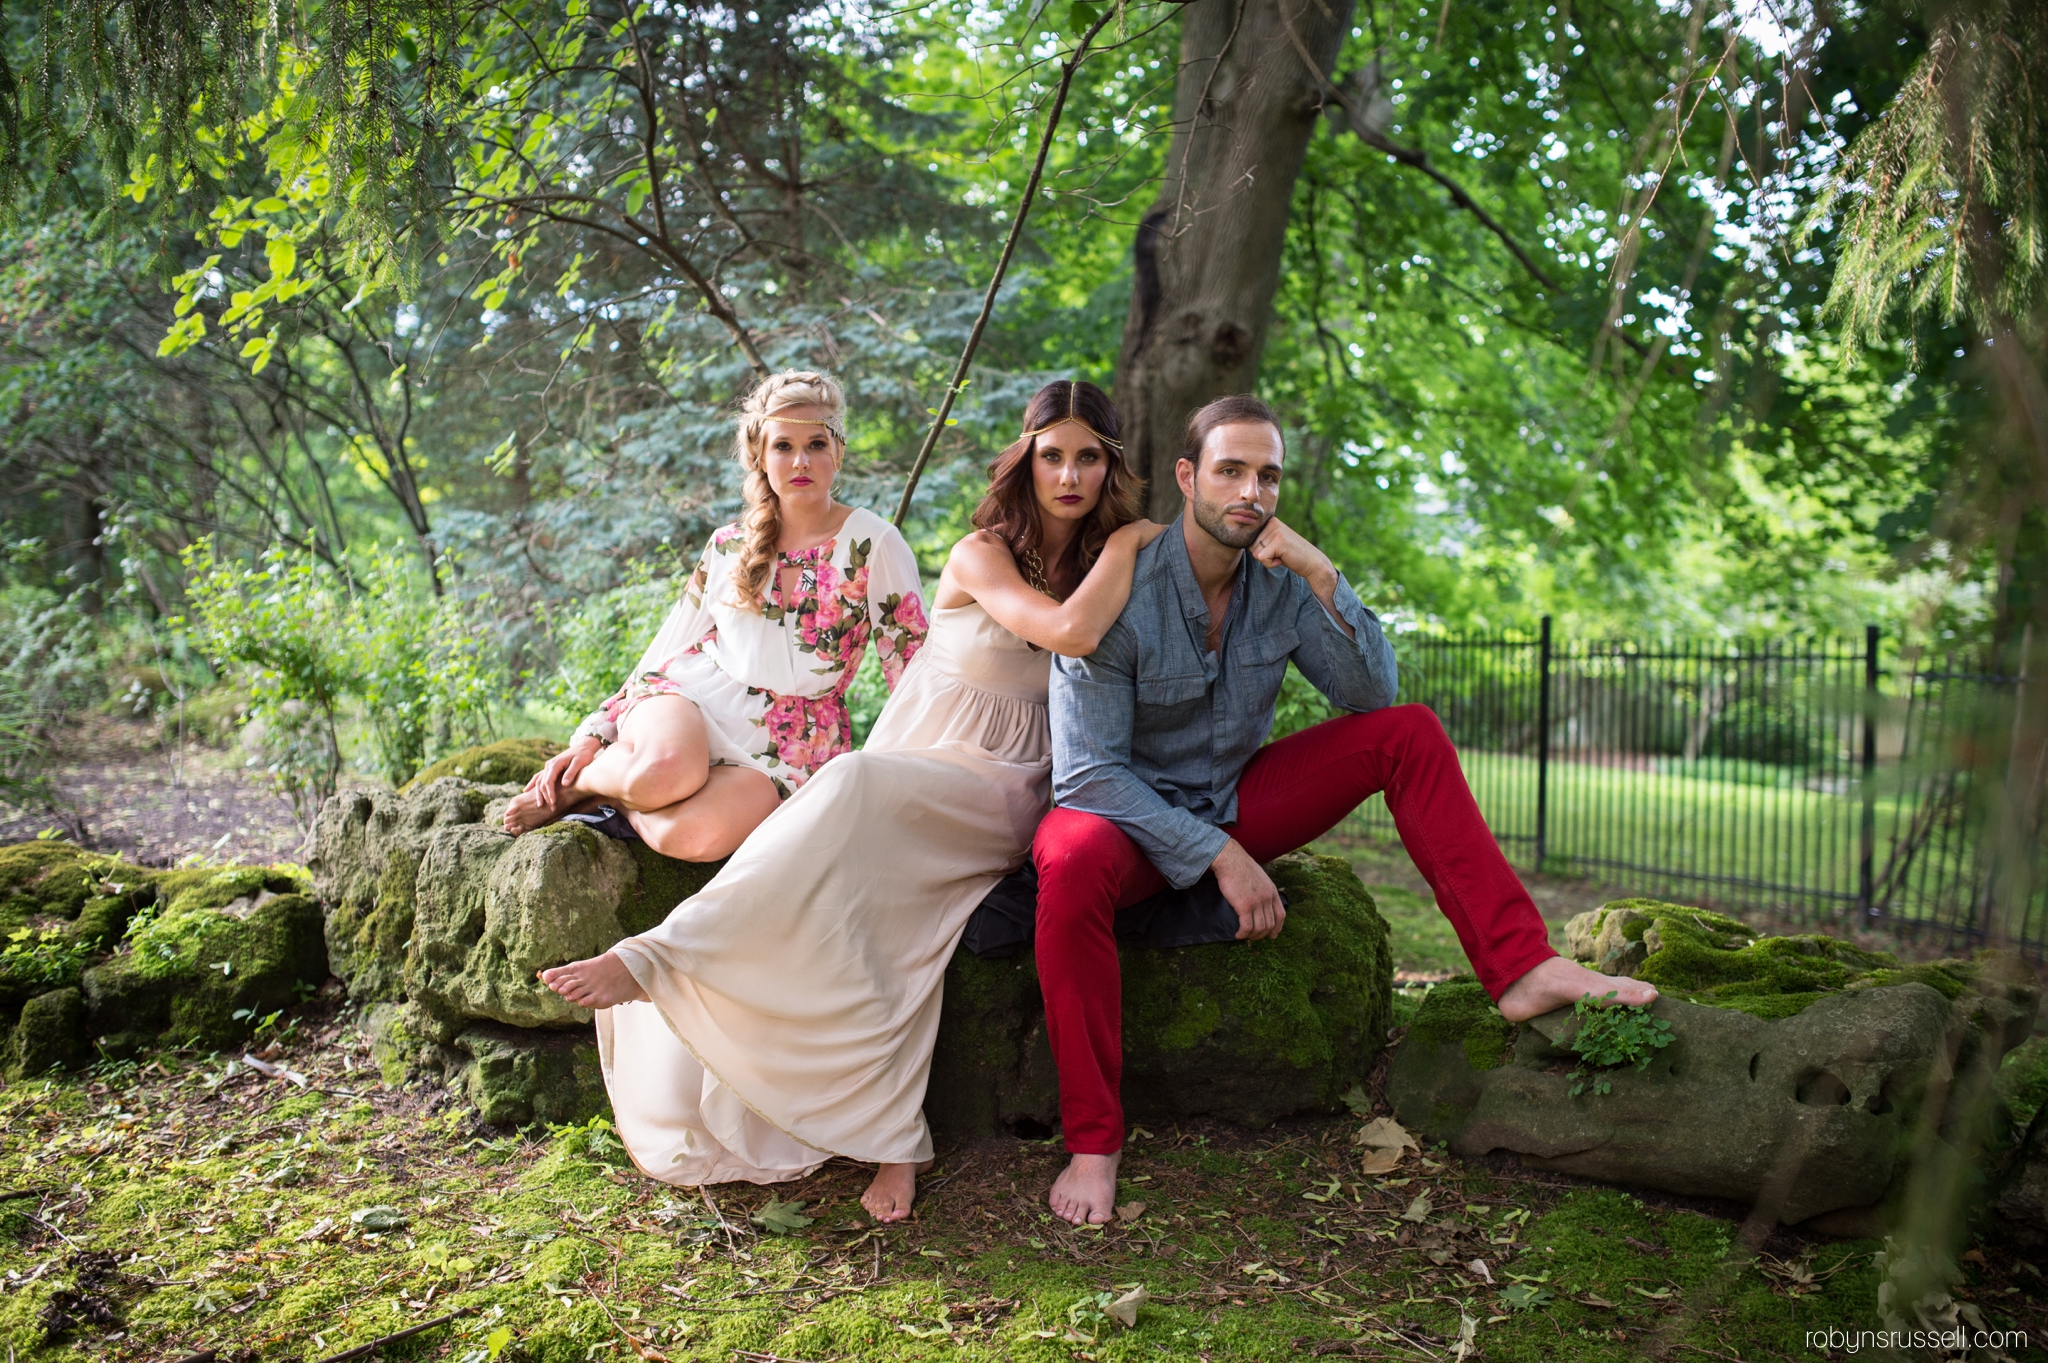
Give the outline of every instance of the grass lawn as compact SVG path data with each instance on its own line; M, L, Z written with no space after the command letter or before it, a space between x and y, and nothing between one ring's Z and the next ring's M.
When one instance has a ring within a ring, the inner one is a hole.
M1818 916L1841 912L1853 902L1859 883L1862 804L1858 794L1715 778L1716 763L1702 762L1695 774L1670 761L1653 770L1554 761L1550 769L1545 870L1561 876L1588 876L1624 881L1653 896L1707 896L1721 903L1774 910L1801 909ZM1533 862L1537 764L1533 757L1468 750L1459 755L1482 811L1517 867ZM1910 820L1895 791L1886 790L1876 802L1874 868L1881 872L1891 851L1895 826ZM1376 796L1345 824L1346 831L1386 841L1395 839L1392 819ZM1909 918L1919 909L1907 902L1898 911Z
M483 1128L441 1096L372 1085L349 1019L323 1021L315 1004L277 1057L328 1094L177 1053L0 1092L0 1159L10 1171L0 1217L0 1328L16 1363L69 1359L168 1360L211 1349L219 1360L322 1359L454 1312L457 1318L381 1349L385 1359L586 1363L596 1360L1246 1360L1451 1357L1466 1321L1484 1360L1806 1359L1805 1330L1876 1327L1874 1245L1777 1235L1753 1253L1732 1221L1707 1209L1432 1155L1379 1179L1359 1173L1351 1117L1287 1123L1264 1132L1176 1128L1136 1134L1123 1169L1124 1220L1082 1231L1049 1218L1042 1195L1061 1159L1056 1143L1003 1140L943 1147L914 1222L877 1229L856 1203L867 1171L837 1161L806 1181L772 1190L728 1185L702 1197L626 1170L604 1127L518 1133ZM2038 1272L1990 1245L1962 1291L1999 1319L2047 1332ZM1150 1296L1126 1328L1105 1309L1140 1284Z

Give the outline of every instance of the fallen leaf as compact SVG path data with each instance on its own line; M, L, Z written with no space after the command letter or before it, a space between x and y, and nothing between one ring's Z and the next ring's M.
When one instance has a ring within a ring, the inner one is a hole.
M1981 1250L1973 1248L1960 1256L1962 1260L1976 1263L1981 1266L1988 1266L1986 1258Z
M1447 1249L1435 1249L1427 1252L1427 1257L1438 1266L1448 1265L1455 1257L1453 1252Z
M1372 1099L1362 1085L1354 1084L1351 1089L1342 1095L1342 1100L1357 1116L1364 1117L1370 1113L1372 1106Z
M1454 1359L1461 1363L1476 1350L1476 1336L1478 1321L1474 1317L1461 1313L1459 1334L1456 1343Z
M1647 1290L1628 1284L1628 1290L1651 1300L1667 1300L1673 1295L1668 1287L1660 1288L1654 1291Z
M1102 1308L1107 1316L1125 1327L1136 1327L1139 1306L1149 1299L1149 1294L1141 1284Z
M310 1228L296 1237L295 1241L301 1243L320 1239L330 1233L337 1224L333 1217L322 1217Z
M1397 1168L1402 1158L1402 1153L1400 1149L1370 1148L1361 1156L1360 1165L1362 1172L1367 1175L1377 1175L1387 1173Z
M806 1203L802 1201L786 1202L771 1197L770 1201L759 1211L749 1216L752 1222L775 1234L791 1234L806 1228L817 1219L800 1214Z
M403 1228L408 1222L408 1218L399 1208L388 1205L376 1205L356 1210L351 1215L351 1221L366 1231L375 1232L387 1232Z
M1608 1310L1615 1309L1615 1304L1595 1294L1588 1293L1577 1299L1579 1303L1589 1307Z
M1401 1215L1400 1220L1418 1223L1426 1220L1433 1210L1433 1203L1427 1192L1418 1195Z
M1353 1139L1354 1144L1370 1147L1399 1150L1404 1148L1421 1151L1416 1138L1391 1117L1379 1117L1365 1123Z
M1482 1259L1475 1259L1465 1265L1467 1271L1481 1278L1489 1285L1493 1283L1493 1278L1488 1264Z
M1134 1222L1140 1218L1147 1208L1147 1203L1140 1201L1132 1201L1115 1207L1115 1213L1119 1221L1128 1224Z

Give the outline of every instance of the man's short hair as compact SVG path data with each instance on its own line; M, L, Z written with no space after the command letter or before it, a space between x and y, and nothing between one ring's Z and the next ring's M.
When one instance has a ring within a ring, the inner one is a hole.
M1258 422L1270 425L1285 440L1278 419L1270 407L1260 399L1248 394L1236 394L1218 398L1203 406L1190 417L1186 430L1181 458L1189 460L1199 472L1201 453L1208 435L1218 427L1230 424Z

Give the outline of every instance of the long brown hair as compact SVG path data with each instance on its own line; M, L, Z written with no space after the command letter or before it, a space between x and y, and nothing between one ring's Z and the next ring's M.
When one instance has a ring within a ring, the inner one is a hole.
M1120 416L1115 406L1097 386L1083 381L1058 380L1044 386L1027 402L1022 429L1033 434L1071 418L1088 425L1100 439L1108 468L1099 498L1058 562L1043 565L1047 583L1062 600L1080 585L1113 531L1139 518L1142 505L1142 483L1125 461L1120 444ZM1043 542L1042 515L1035 492L1032 470L1039 436L1029 433L999 453L989 466L989 489L971 517L972 524L1001 538L1022 567L1027 551L1035 553Z

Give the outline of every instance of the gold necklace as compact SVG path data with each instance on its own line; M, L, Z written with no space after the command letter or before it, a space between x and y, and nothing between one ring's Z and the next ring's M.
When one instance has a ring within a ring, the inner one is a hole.
M1037 591L1056 600L1062 599L1052 590L1047 579L1042 559L1035 548L1025 548L1022 552L1020 562L1026 582Z

